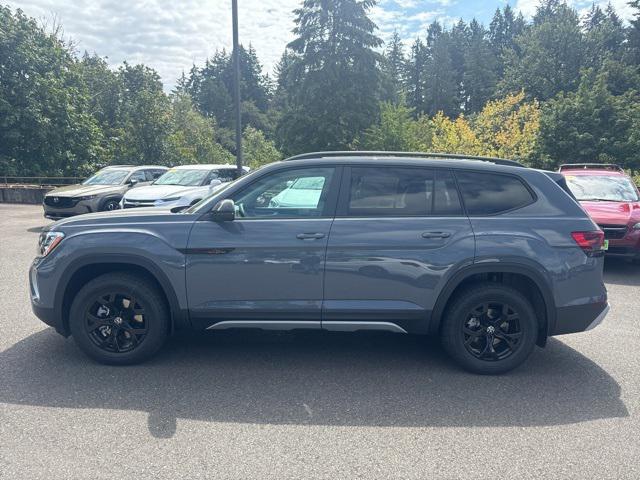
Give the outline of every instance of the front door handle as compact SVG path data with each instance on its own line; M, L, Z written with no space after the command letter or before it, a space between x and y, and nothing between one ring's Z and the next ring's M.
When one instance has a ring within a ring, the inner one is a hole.
M450 237L452 233L446 232L435 231L432 231L428 232L424 232L422 233L422 237L426 239L445 239Z
M301 233L297 235L297 238L301 240L310 240L321 239L325 237L325 233Z

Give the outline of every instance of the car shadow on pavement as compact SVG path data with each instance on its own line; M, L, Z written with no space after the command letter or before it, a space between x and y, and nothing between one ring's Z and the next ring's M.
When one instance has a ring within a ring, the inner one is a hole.
M347 334L318 332L273 333L254 331L222 332L173 338L156 358L142 365L126 367L106 367L87 360L70 339L65 340L48 328L29 337L0 353L0 402L36 406L147 411L149 433L158 438L173 437L178 419L269 424L420 427L425 426L461 427L470 426L538 426L568 424L597 419L628 416L617 382L595 363L560 341L551 338L546 349L538 349L520 369L503 376L478 376L462 371L452 364L434 341L421 337L380 333Z
M620 258L605 258L604 277L605 283L620 285L635 286L640 285L640 265Z

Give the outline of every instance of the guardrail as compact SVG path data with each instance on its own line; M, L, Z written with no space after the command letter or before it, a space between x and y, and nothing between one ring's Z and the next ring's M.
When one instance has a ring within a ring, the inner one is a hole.
M21 186L55 187L79 183L85 178L83 177L57 177L35 176L16 176L0 175L0 186L6 187Z

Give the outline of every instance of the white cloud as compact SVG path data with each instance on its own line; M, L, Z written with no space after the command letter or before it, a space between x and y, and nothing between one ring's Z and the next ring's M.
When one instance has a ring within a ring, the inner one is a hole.
M116 0L77 0L71 1L49 0L9 0L9 5L14 8L21 8L29 15L50 23L54 16L63 26L65 37L73 40L80 52L85 50L107 57L111 65L117 65L126 60L132 63L140 62L150 65L158 71L166 85L172 85L183 70L188 70L192 63L200 64L217 49L225 48L230 50L232 42L231 25L231 0L183 0L179 2L166 2L162 0L132 1L126 3ZM299 0L239 0L240 40L245 45L252 43L267 72L271 72L286 45L293 37L293 10L299 6Z

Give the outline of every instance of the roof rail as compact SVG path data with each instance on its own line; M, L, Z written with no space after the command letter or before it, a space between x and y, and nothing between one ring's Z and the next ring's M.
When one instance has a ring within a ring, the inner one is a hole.
M491 157L458 154L442 153L412 152L388 151L325 151L323 152L314 152L298 155L285 159L285 161L299 160L317 158L344 157L377 156L375 157L409 157L460 160L471 160L488 162L501 165L527 168L517 161Z
M595 169L610 170L615 171L624 172L624 169L620 166L616 164L598 163L578 163L574 164L564 164L559 167L559 171L567 170L572 169Z

